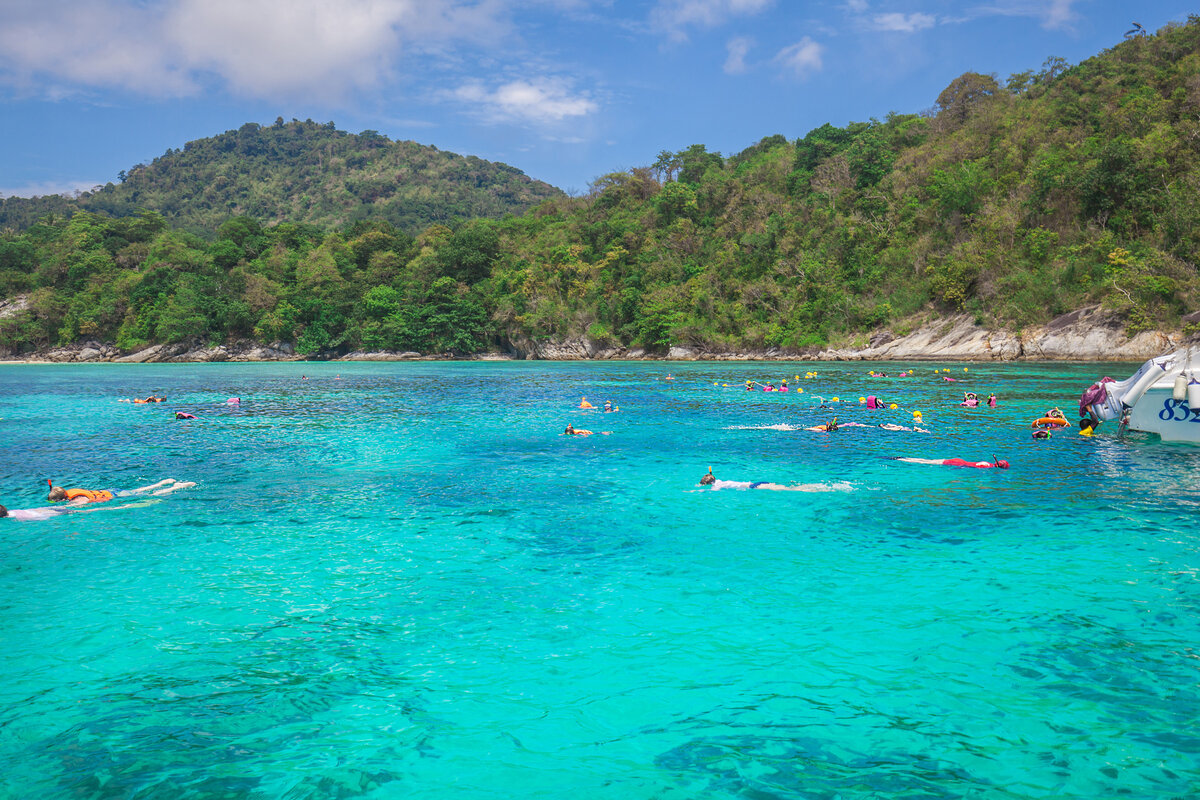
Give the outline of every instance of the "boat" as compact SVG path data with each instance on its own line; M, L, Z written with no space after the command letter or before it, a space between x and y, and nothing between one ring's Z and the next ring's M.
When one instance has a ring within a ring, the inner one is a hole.
M1170 353L1147 360L1130 378L1119 382L1110 377L1103 378L1085 391L1080 400L1080 416L1089 415L1100 420L1120 420L1121 426L1133 430L1156 433L1165 441L1200 442L1200 345L1190 345Z

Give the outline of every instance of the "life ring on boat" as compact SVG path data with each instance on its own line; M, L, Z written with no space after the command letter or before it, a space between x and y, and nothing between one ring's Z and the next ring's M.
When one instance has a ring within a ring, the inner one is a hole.
M1035 420L1031 423L1031 427L1035 428L1052 427L1071 427L1070 421L1062 417L1045 416Z

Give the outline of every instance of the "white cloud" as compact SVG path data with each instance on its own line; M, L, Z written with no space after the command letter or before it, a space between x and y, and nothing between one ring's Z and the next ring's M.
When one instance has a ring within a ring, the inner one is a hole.
M1075 0L1052 0L1044 12L1042 26L1052 30L1070 28L1077 16L1071 8Z
M936 18L930 14L920 13L905 14L901 13L887 13L874 15L873 22L875 28L882 31L910 33L932 27L936 24Z
M90 191L103 184L103 182L91 181L57 181L28 184L23 186L10 188L0 187L0 197L34 197L56 195L73 196L77 193Z
M822 45L806 36L798 42L783 49L777 53L774 59L776 64L802 78L821 70L823 66L822 57L824 50Z
M868 3L864 0L848 0L845 4L845 8L852 13L856 13L860 14L866 12L868 8Z
M685 30L690 27L714 27L735 16L757 14L773 4L773 0L658 0L656 7L651 11L650 21L653 28L667 32L674 39L686 39Z
M745 74L748 70L745 59L754 41L748 37L737 37L727 42L727 57L723 68L725 73L732 75Z
M968 10L959 21L968 21L987 16L1004 16L1027 17L1040 20L1041 27L1048 30L1071 30L1079 16L1074 7L1080 0L994 0L990 5L975 7Z
M526 80L514 80L489 90L482 83L472 83L462 86L452 94L459 101L470 104L487 120L493 122L514 122L541 125L560 122L568 118L586 116L598 111L598 104L584 94L572 95L569 87L564 81L546 78L532 81Z
M436 50L456 41L494 42L509 31L506 0L167 0L152 5L140 0L4 0L0 5L0 81L42 88L60 83L86 87L118 88L162 97L192 94L214 77L240 95L274 98L279 96L337 98L356 88L375 85L390 75L403 52Z

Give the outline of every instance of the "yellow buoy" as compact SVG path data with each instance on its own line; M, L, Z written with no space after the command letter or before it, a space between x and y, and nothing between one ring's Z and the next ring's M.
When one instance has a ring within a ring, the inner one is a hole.
M968 367L964 367L963 370L965 372L969 371L969 369Z
M864 403L866 402L866 398L861 396L860 395L859 401L860 403Z
M835 396L832 399L833 402L840 402L840 398Z
M889 406L890 409L894 409L893 410L898 408L897 404L893 403Z
M803 393L803 391L804 391L802 387L799 387L796 389L797 393Z

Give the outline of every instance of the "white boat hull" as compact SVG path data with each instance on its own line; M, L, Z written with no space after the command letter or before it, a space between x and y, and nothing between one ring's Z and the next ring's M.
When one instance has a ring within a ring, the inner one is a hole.
M1173 400L1171 388L1152 388L1144 393L1132 408L1129 418L1129 429L1157 433L1166 441L1179 441L1200 443L1200 408L1190 409L1186 400Z
M1200 347L1190 346L1173 353L1148 360L1131 377L1119 382L1109 378L1092 386L1081 399L1081 415L1086 411L1098 420L1118 420L1125 416L1129 429L1157 433L1163 440L1200 443Z

